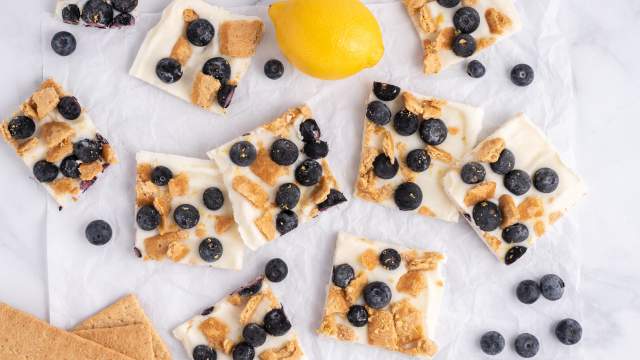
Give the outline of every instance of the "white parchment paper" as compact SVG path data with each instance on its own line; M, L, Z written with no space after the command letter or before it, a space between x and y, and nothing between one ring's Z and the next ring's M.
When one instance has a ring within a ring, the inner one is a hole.
M340 229L374 239L445 252L448 256L446 294L436 337L441 349L437 359L482 359L478 339L487 330L501 331L509 345L496 359L516 359L512 344L518 333L529 332L539 337L542 346L537 359L581 359L580 347L561 346L552 333L556 322L566 317L581 318L581 303L578 299L580 259L576 258L576 222L571 213L556 224L532 251L510 268L499 263L465 223L452 224L405 214L351 197L359 160L365 99L373 80L390 82L415 92L486 107L484 137L515 113L525 111L549 137L570 165L574 164L573 152L576 123L567 45L557 27L557 1L549 0L517 2L524 22L524 31L481 54L479 58L487 67L487 75L480 80L467 77L463 65L453 67L434 78L421 75L421 46L401 3L370 5L383 30L386 52L379 65L347 80L328 82L307 77L285 62L285 76L276 82L266 78L261 70L265 61L273 57L283 60L264 6L234 9L241 13L260 16L266 23L266 34L249 71L237 91L229 114L225 117L209 114L126 75L145 33L159 18L159 14L143 14L134 28L117 31L105 31L67 26L46 18L42 24L44 75L56 78L86 106L99 129L115 147L122 163L112 167L85 195L81 202L60 212L49 199L46 229L51 323L68 328L127 293L135 292L176 359L188 358L179 343L171 337L170 330L257 275L271 256L283 257L289 265L289 278L274 286L298 330L304 348L311 359L402 359L406 356L317 337L314 330L320 322L336 235ZM134 215L135 151L148 150L205 158L206 151L258 126L291 107L308 100L330 146L330 155L335 174L350 200L257 252L247 251L244 271L236 272L163 263L143 262L133 255ZM520 304L514 295L518 281L554 272L562 276L568 285L563 299L554 303L542 299L531 306ZM102 247L91 246L83 237L86 223L98 218L107 220L114 228L114 240ZM65 58L54 55L48 44L52 34L63 29L73 32L79 41L75 54ZM533 65L537 79L527 88L512 86L508 74L513 65L524 62Z

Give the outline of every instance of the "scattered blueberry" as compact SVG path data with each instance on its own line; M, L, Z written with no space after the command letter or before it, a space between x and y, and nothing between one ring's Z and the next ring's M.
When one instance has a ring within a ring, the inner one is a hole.
M129 13L131 12L136 8L138 4L138 0L111 0L111 3L114 9L121 12L125 13Z
M325 200L317 205L318 211L324 211L329 208L339 204L347 201L347 200L343 193L335 189L331 189Z
M219 188L215 187L208 187L203 193L203 202L206 208L213 211L219 210L224 204L224 196L222 192Z
M60 166L60 171L65 177L74 178L79 178L80 176L79 166L79 162L78 158L74 155L69 155L62 160Z
M477 60L473 60L467 64L467 73L470 77L475 78L480 78L484 76L486 71L485 66L479 61Z
M474 221L479 228L484 231L492 231L498 228L502 221L502 216L497 205L495 203L488 201L482 201L474 205L473 209L472 214Z
M236 165L243 167L249 166L255 161L257 156L256 149L254 145L247 141L239 141L232 145L229 151L230 160Z
M202 311L201 314L202 316L206 316L210 314L214 311L215 307L214 306L210 306Z
M352 305L349 309L347 315L348 320L353 326L358 327L362 327L367 325L369 316L365 306L361 305Z
M502 233L502 237L505 242L510 243L519 243L525 241L529 236L529 231L526 225L521 223L517 223L503 229Z
M73 153L81 162L86 163L90 163L96 160L98 160L101 155L102 149L102 145L98 141L87 139L83 139L73 145Z
M515 169L517 170L512 170L505 175L503 181L504 186L512 193L519 196L524 194L530 190L531 186L531 179L528 174L524 171Z
M223 246L221 242L216 238L211 237L207 237L200 242L199 249L199 254L202 260L210 263L214 262L218 260L222 257L223 251Z
M253 346L246 342L240 342L233 347L232 354L232 360L253 360L255 356L255 350Z
M460 3L460 0L437 0L438 4L446 8L452 8L456 6Z
M512 246L507 252L505 256L505 263L506 265L510 265L517 261L519 259L526 253L527 249L527 247L521 246Z
M114 17L113 21L111 25L112 28L117 28L136 25L135 24L135 17L132 15L128 13L120 13Z
M486 174L485 170L482 164L475 162L469 162L464 165L461 170L460 174L462 179L464 183L469 184L477 184L484 181Z
M59 171L58 167L54 164L45 160L39 160L34 164L33 169L33 173L36 179L40 182L46 182L44 183L50 182L56 179L58 175Z
M208 45L214 37L215 31L214 26L206 19L201 18L191 22L187 27L186 34L188 39L194 46L201 47Z
M276 59L270 59L272 60L267 61L264 66L264 72L266 76L270 79L274 80L278 79L283 76L284 70L284 66L282 62Z
M258 347L264 344L266 341L267 334L263 327L255 323L248 323L244 328L242 334L245 341L255 347Z
M559 300L563 296L564 292L565 284L563 280L558 276L554 274L547 274L540 279L540 286L542 294L546 299L553 301Z
M299 187L292 183L285 183L279 187L276 193L275 201L277 205L280 209L287 210L291 210L295 208L299 201L301 193Z
M275 283L280 282L284 280L288 274L288 267L284 260L280 258L274 258L267 262L265 269L265 275L270 281Z
M269 334L273 336L281 336L287 333L291 328L291 324L287 318L285 313L282 308L278 308L270 311L265 315L263 321L265 330Z
M332 281L335 286L342 288L346 288L353 279L354 279L355 275L354 269L348 264L344 263L346 264L341 264L333 267L332 277Z
M413 134L418 130L419 120L418 116L406 109L404 109L395 114L393 121L393 126L396 131L399 135L405 136L409 136Z
M556 325L555 332L556 336L560 342L566 345L572 345L576 344L581 340L582 336L582 327L577 321L573 319L568 318L561 321Z
M463 33L455 36L452 43L452 49L455 55L462 57L468 57L474 54L476 50L476 42L473 36Z
M320 180L322 176L323 172L322 166L318 162L314 160L309 159L305 159L295 170L295 178L297 182L304 186L312 186L317 184Z
M299 125L299 130L304 142L308 142L312 141L319 140L321 136L321 132L319 127L317 123L314 119L306 119Z
M194 360L217 360L217 354L215 350L206 345L199 345L194 348L192 355Z
M11 119L8 124L8 130L12 138L17 140L21 140L26 139L32 136L35 132L36 126L34 121L30 118L26 116L16 116Z
M525 280L520 282L516 289L516 293L517 297L522 303L527 304L532 304L537 301L541 294L539 284L532 280Z
M67 56L74 52L76 48L76 40L74 36L70 33L65 31L61 31L54 35L51 41L51 46L54 52L61 56Z
M363 292L363 296L366 304L374 309L381 309L388 305L391 300L392 294L391 290L388 285L383 282L377 281L366 284Z
M193 206L189 204L184 204L177 206L174 210L173 216L174 220L179 227L183 229L189 229L195 227L198 223L200 219L200 215L197 209Z
M423 149L414 149L407 154L406 161L407 166L414 172L424 172L429 168L431 159L427 152Z
M160 80L166 83L170 84L179 81L183 75L182 68L181 64L176 60L172 58L163 58L157 63L156 68L156 74Z
M325 157L328 155L329 149L327 142L321 140L312 141L306 142L303 148L304 153L311 159L320 159Z
M388 270L394 270L398 268L401 264L402 259L400 254L396 250L391 248L387 248L382 251L379 256L379 261L382 266Z
M70 120L75 120L80 116L81 112L81 107L78 101L75 97L71 96L65 96L61 97L57 106L58 111L65 119Z
M515 85L523 87L529 85L533 82L534 78L534 71L530 65L524 64L519 64L514 66L510 73L511 80Z
M507 149L503 149L499 156L497 161L489 164L491 168L496 174L504 175L514 169L515 163L515 158L514 153Z
M502 352L505 346L505 340L503 336L499 333L495 331L489 331L482 336L480 340L480 345L483 352L488 355L496 355Z
M290 210L281 210L276 217L276 228L278 232L282 235L286 234L294 229L298 226L298 218L296 213Z
M533 184L535 188L539 191L543 193L550 193L556 190L559 184L559 178L557 173L553 169L549 168L542 168L537 170L534 174L533 179Z
M522 357L526 358L530 358L535 356L539 350L539 341L534 335L526 333L518 335L515 341L515 347L516 353Z
M271 146L270 153L271 158L276 164L284 166L292 165L298 158L299 150L295 144L291 141L287 139L281 138L275 141Z
M460 32L465 34L469 34L475 31L479 27L480 21L480 16L478 12L472 7L465 6L458 9L454 14L453 19L454 27Z
M87 239L91 244L96 245L103 245L107 243L111 240L112 234L112 229L110 225L106 221L102 220L94 220L88 224L85 230L85 235Z
M89 26L97 27L102 28L106 28L110 26L113 20L114 13L112 6L103 0L88 0L84 5L82 11L81 17L84 22Z
M373 89L375 96L379 99L383 101L391 101L395 99L400 93L401 89L397 86L385 83L379 82L374 82Z
M221 57L215 57L206 61L203 66L202 71L204 74L212 76L220 81L221 85L225 83L230 79L231 73L231 69L230 65L227 60Z
M376 124L381 126L385 125L389 123L391 119L391 113L387 105L380 101L375 100L369 103L367 107L366 115L367 119L368 119Z
M397 173L399 169L399 162L395 158L393 163L388 156L384 154L380 154L373 160L373 169L376 176L383 179L390 179L394 177Z
M421 205L423 196L420 188L417 184L410 182L405 182L397 187L394 193L394 200L399 209L404 211L415 210Z
M430 145L438 145L442 143L446 140L448 133L447 127L442 120L435 118L429 118L431 119L424 120L420 123L419 132L420 138L426 143Z
M161 186L166 186L173 177L172 171L168 168L164 166L156 166L151 173L151 181L156 185Z
M223 108L227 109L230 105L237 86L232 84L224 83L218 91L217 96L217 100L219 105Z
M80 11L79 7L75 4L70 4L68 5L62 9L62 16L63 22L74 25L78 25L80 18Z
M156 229L159 225L161 220L161 216L159 212L151 205L146 205L141 207L138 211L136 215L136 221L138 225L142 230L149 231Z
M260 291L262 287L263 279L264 278L260 277L253 283L241 288L237 293L241 296L245 297L247 296L251 296L256 294Z

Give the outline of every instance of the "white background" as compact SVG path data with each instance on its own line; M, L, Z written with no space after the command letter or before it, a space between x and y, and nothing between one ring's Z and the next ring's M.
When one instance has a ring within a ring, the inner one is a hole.
M588 184L590 193L571 214L571 220L579 220L579 226L571 231L571 244L575 246L571 261L582 265L571 269L580 279L569 286L576 291L568 300L579 305L582 323L585 328L585 339L580 345L583 358L600 358L625 359L632 358L634 341L640 330L640 266L634 251L640 242L634 221L639 214L636 204L640 199L637 181L640 173L636 147L637 134L640 129L638 108L640 72L635 57L640 54L636 44L640 31L633 27L640 12L640 2L610 1L604 9L599 1L562 1L558 22L566 37L573 73L573 86L577 107L577 126L570 135L575 168ZM28 179L29 171L20 164L9 147L0 145L0 163L3 171L0 180L0 198L4 199L0 212L0 300L43 318L49 317L45 232L47 196L38 183ZM0 41L4 55L0 60L0 74L4 84L0 98L0 113L9 115L42 79L43 66L41 44L50 40L42 37L39 19L53 8L53 1L33 1L6 3L0 15ZM533 315L529 309L520 317L509 316L519 330L526 331L526 321L536 314L543 316L550 311L547 304L537 304ZM486 319L486 324L473 324L468 337L463 331L457 334L463 341L475 341L477 329L483 326L491 328L491 319ZM148 0L141 7L142 12L157 12L166 5L166 0ZM231 5L250 4L255 1L227 1L214 3ZM258 266L252 264L243 275L246 280ZM478 352L462 353L466 358L481 358ZM542 19L530 19L528 33ZM314 300L310 311L317 311L322 300ZM70 239L79 240L78 229L72 229ZM295 276L288 281L304 281L304 276ZM449 290L448 299L455 299L455 290ZM323 296L323 291L313 289L314 296ZM522 276L537 276L523 269ZM508 352L504 359L515 357L514 352ZM225 284L225 291L239 284ZM374 238L377 231L369 230L367 234ZM198 309L187 309L186 313L197 313ZM322 260L328 260L330 254L322 254ZM330 252L333 246L323 246ZM385 353L375 353L381 359ZM83 95L77 94L82 102Z

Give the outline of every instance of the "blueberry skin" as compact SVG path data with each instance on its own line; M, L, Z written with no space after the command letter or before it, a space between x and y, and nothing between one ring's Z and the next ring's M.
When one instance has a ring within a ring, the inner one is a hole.
M438 4L446 8L452 8L456 6L460 3L460 0L437 0Z
M514 169L515 163L515 158L514 153L507 149L503 149L499 156L497 161L489 164L491 168L496 174L504 175Z
M80 20L80 15L81 15L79 7L75 4L72 4L68 5L62 9L62 16L63 22L74 25L78 24Z
M161 81L168 84L174 83L180 80L183 74L182 67L180 63L174 59L170 58L163 58L157 63L156 68L156 74Z
M149 231L156 229L159 226L161 219L160 213L151 205L145 205L139 209L136 215L136 221L138 225L142 230Z
M106 28L110 26L113 20L114 15L112 6L107 3L103 0L88 0L84 5L82 11L81 17L84 22L89 26L97 27L102 28Z
M8 130L12 138L17 140L21 140L26 139L32 136L35 132L36 126L34 121L30 118L26 116L16 116L9 121L8 126Z
M518 86L523 87L530 85L533 81L535 76L534 71L532 67L526 64L518 64L512 68L510 75L511 80L514 84Z
M378 125L383 126L387 124L391 121L391 112L387 106L387 105L380 101L376 100L369 103L367 107L366 116L369 120Z
M284 66L282 62L276 59L272 59L268 61L267 61L264 66L264 72L266 76L270 79L275 80L281 78L284 73Z
M465 6L458 9L454 14L453 19L454 27L460 32L465 34L469 34L475 31L479 27L480 21L480 16L474 8Z
M409 136L415 133L418 129L419 123L419 119L417 115L413 113L406 109L404 109L395 114L393 121L393 126L396 132L400 135L405 136Z
M203 193L203 202L206 208L213 211L219 210L224 204L224 196L222 192L219 188L215 187L208 187Z
M216 238L208 237L203 239L199 245L199 254L202 260L209 263L215 262L221 258L223 254L223 246L221 242Z
M192 355L194 360L217 360L217 354L215 350L206 345L199 345L194 348Z
M215 307L214 306L210 306L202 311L201 314L202 316L206 316L210 314L214 311Z
M297 205L299 201L301 194L300 190L298 186L292 183L285 183L279 187L276 193L275 201L277 205L280 209L286 210L290 210L294 209Z
M517 261L518 260L526 253L527 249L527 247L521 246L512 246L507 252L505 256L505 260L504 260L506 265L510 265Z
M212 76L218 80L223 84L227 82L230 78L231 74L231 69L230 65L227 60L221 57L215 57L206 61L203 66L202 71L204 74Z
M229 151L230 160L237 166L245 167L249 166L256 160L257 154L256 149L254 145L247 141L239 141L232 145Z
M90 243L97 246L104 245L110 241L112 237L112 228L106 221L102 220L94 220L88 224L85 230L85 236Z
M539 298L541 294L539 284L532 280L525 280L520 282L516 290L516 294L519 301L525 304L532 304L536 302Z
M399 209L403 211L408 211L417 209L421 205L423 197L422 192L420 188L417 184L410 182L405 182L397 187L394 193L394 200Z
M467 64L467 73L470 77L475 78L480 78L484 76L486 71L485 66L479 61L477 60L473 60Z
M319 140L314 141L306 142L303 148L303 152L311 159L320 159L325 157L328 155L329 149L327 142Z
M183 229L189 229L195 227L198 223L200 219L200 215L197 209L193 206L189 204L184 204L177 206L174 210L173 216L174 220L179 227Z
M262 287L263 279L264 278L260 277L253 283L241 288L237 293L241 296L245 297L247 296L251 296L256 294L260 291Z
M353 326L358 327L362 327L367 325L369 316L365 306L361 305L352 305L349 309L347 315L348 320Z
M318 211L324 211L328 209L339 204L347 201L347 199L342 192L335 189L330 189L329 193L324 201L317 205Z
M539 191L543 193L550 193L556 190L559 184L559 177L557 173L553 169L549 168L542 168L537 170L534 174L533 179L533 184L535 188Z
M452 42L452 50L454 54L460 57L465 57L463 58L469 57L475 53L477 46L475 38L468 34L462 33L455 36Z
M321 136L321 131L317 123L314 119L306 119L299 125L299 130L304 142L309 142L319 140Z
M233 97L237 86L226 83L221 86L222 87L218 90L217 97L217 101L220 106L225 109L229 107L231 103Z
M161 186L166 186L173 177L172 171L168 168L164 166L156 166L151 173L151 181L156 185Z
M333 267L332 277L332 281L335 286L345 289L354 278L355 274L354 270L349 264L345 264L341 264Z
M57 106L58 111L65 119L70 120L75 120L80 116L81 112L81 107L78 101L75 97L71 96L65 96L61 97Z
M291 141L287 139L281 138L275 141L271 146L270 153L271 160L273 160L276 164L280 165L285 166L291 165L297 161L299 153L299 150L295 144Z
M208 45L212 40L215 34L215 30L214 27L208 20L200 18L191 22L187 27L186 33L188 41L195 46L199 47L203 47Z
M503 336L499 333L495 331L490 331L482 335L480 342L480 346L483 352L488 355L496 355L502 352L505 346L505 340Z
M322 166L318 162L314 160L309 159L305 159L295 170L295 178L297 182L304 186L312 186L317 184L320 180L322 176L323 172Z
M61 56L67 56L71 54L75 51L77 43L75 37L70 33L65 31L61 31L54 35L51 41L51 47L55 53Z
M424 172L429 168L431 159L427 152L423 149L414 149L407 154L406 161L407 166L414 172Z
M384 283L379 281L375 281L370 283L365 286L363 293L364 300L367 305L374 309L381 309L388 305L391 300L392 294L391 290L388 285Z
M90 163L94 161L98 160L101 155L102 149L102 144L98 141L87 139L83 139L73 145L73 153L81 162L86 163Z
M516 353L522 357L526 358L530 358L535 356L539 350L539 341L534 335L526 333L518 335L515 341L515 347Z
M495 203L488 201L482 201L473 206L472 216L475 223L481 230L486 231L492 231L498 228L502 221L502 216L497 205Z
M134 16L128 13L120 13L114 17L113 21L111 25L112 28L117 28L136 25L135 24L135 20Z
M297 228L298 224L298 217L296 213L290 210L282 210L276 217L276 228L279 233L283 235Z
M540 286L542 294L546 299L553 301L559 300L563 296L564 292L565 284L563 280L558 276L554 274L547 274L540 279Z
M519 243L524 241L529 238L529 231L526 225L521 223L517 223L503 229L502 233L502 237L505 242L510 243Z
M560 342L566 345L575 345L581 340L582 336L582 327L577 321L573 319L568 318L561 321L556 325L555 332L556 336Z
M288 273L288 267L284 260L280 258L275 258L266 263L265 270L265 275L270 281L275 283L283 281L287 277Z
M378 177L384 179L392 179L397 173L399 169L399 162L395 158L393 164L390 159L384 154L380 154L373 160L373 166L374 174Z
M253 346L246 342L240 342L233 347L232 354L232 360L250 360L254 359L255 355L255 350Z
M426 120L425 120L420 123L419 132L420 138L427 144L435 146L435 145L439 145L445 141L447 137L448 133L448 128L442 120L435 118L431 118Z
M380 100L385 101L391 101L397 98L401 91L400 87L390 84L379 82L374 82L373 87L373 92L376 97Z
M60 166L60 171L65 177L72 178L80 178L79 163L80 165L78 158L74 155L69 155L62 160Z
M56 165L45 160L40 160L34 164L33 169L33 173L36 179L40 182L47 183L52 181L56 179L58 175L59 171L58 167Z
M515 169L509 172L504 176L503 181L504 186L512 193L519 196L524 194L528 192L531 187L531 179L528 174L524 171Z
M266 341L267 334L263 327L255 323L250 323L245 326L242 333L244 341L255 347L258 347L264 344Z
M464 165L461 170L460 175L463 182L467 184L477 184L485 180L486 172L482 164L475 162L469 162Z
M387 248L382 251L379 256L379 262L385 269L390 270L394 270L398 268L401 264L402 259L400 254L396 250L391 248Z
M263 325L267 333L273 336L281 336L287 333L291 328L291 324L287 318L283 308L275 309L268 312L264 317L263 321L264 325Z
M132 12L137 6L138 4L138 0L111 0L111 3L114 9L121 12L128 13Z

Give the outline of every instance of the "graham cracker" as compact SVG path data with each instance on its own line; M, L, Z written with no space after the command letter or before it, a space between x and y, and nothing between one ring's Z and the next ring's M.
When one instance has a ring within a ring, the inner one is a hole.
M155 360L154 356L151 332L149 328L144 324L135 324L116 327L73 331L74 334L130 357L136 360Z
M13 308L5 304L0 304L0 360L26 360L30 359L49 360L84 360L88 359L97 360L134 360L129 357L63 330L52 326L33 316Z
M148 328L151 334L153 347L154 357L157 360L171 360L171 356L166 345L154 328L151 322L140 305L136 296L132 294L129 294L99 312L93 316L78 324L72 330L84 330L104 328L109 328L127 325L140 324L145 324Z

